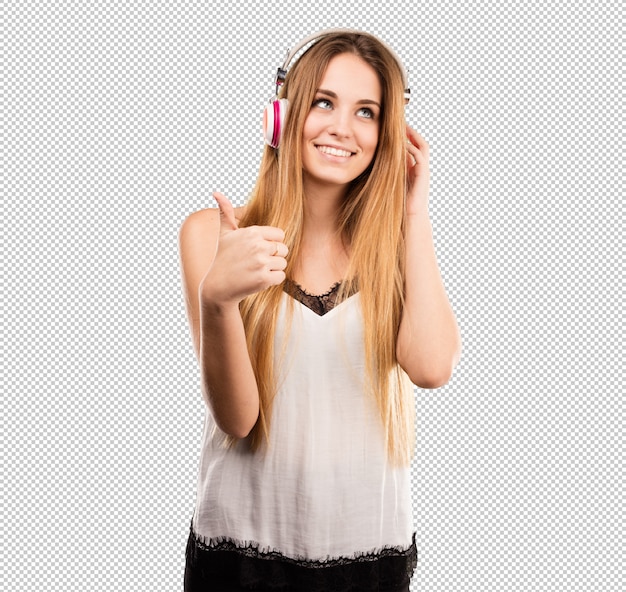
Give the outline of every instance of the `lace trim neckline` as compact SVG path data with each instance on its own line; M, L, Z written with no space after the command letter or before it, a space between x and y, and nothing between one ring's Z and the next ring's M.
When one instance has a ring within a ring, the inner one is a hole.
M341 280L336 282L325 292L321 294L313 294L308 291L298 283L290 279L286 279L284 283L289 283L300 291L304 294L309 297L318 298L322 298L330 296L334 292L338 291L339 287L341 286L342 282Z
M293 280L286 279L283 285L283 289L286 293L318 315L323 316L342 302L338 297L340 289L343 281L339 281L332 285L327 291L322 294L312 294L305 289ZM350 298L357 290L353 290L351 293L344 295L344 299Z

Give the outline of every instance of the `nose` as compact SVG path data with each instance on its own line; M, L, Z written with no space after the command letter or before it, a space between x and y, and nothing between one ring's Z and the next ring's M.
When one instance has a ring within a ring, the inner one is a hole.
M333 112L333 116L329 126L328 132L332 135L340 137L348 137L352 134L351 115L348 110L335 109Z

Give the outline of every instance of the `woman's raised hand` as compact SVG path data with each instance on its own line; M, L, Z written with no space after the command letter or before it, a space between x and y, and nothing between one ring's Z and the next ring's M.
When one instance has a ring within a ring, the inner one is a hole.
M286 259L288 249L284 242L284 231L279 228L267 226L254 226L239 228L233 207L229 200L220 192L214 192L213 196L217 202L220 210L220 232L217 253L213 264L200 285L200 294L203 303L220 306L238 303L247 296L283 282L285 278Z
M406 126L407 142L407 214L413 214L427 212L430 181L429 161L430 159L428 142L419 134L408 125Z

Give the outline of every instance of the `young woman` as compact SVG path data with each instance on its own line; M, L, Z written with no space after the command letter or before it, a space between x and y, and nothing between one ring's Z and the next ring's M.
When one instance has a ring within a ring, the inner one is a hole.
M288 72L279 96L288 100L270 106L266 146L257 182L247 206L235 210L223 194L213 194L220 207L191 214L180 229L180 254L187 308L207 408L196 503L187 550L185 590L406 591L418 557L412 530L409 465L414 443L413 392L410 382L427 389L446 384L459 357L461 338L438 270L428 212L429 158L427 142L404 122L406 76L400 61L385 43L366 33L342 30L322 31Z

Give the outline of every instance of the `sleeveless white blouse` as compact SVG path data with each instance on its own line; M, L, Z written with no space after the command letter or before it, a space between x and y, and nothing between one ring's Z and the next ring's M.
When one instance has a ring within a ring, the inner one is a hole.
M357 292L321 317L287 294L283 294L275 339L276 362L280 367L278 389L273 409L269 449L255 453L248 451L244 441L231 450L223 446L224 437L207 409L203 435L196 503L192 526L195 535L206 543L228 540L243 548L253 548L262 553L279 553L289 558L316 561L357 557L393 547L405 549L411 545L413 527L410 494L410 468L393 466L388 462L380 417L376 404L366 393L363 382L365 370L362 319ZM293 315L289 327L287 305L293 305Z

